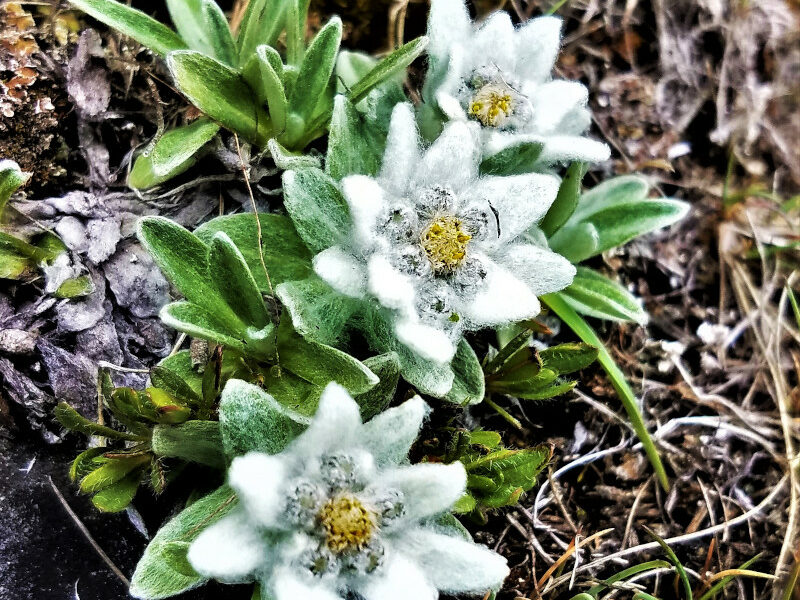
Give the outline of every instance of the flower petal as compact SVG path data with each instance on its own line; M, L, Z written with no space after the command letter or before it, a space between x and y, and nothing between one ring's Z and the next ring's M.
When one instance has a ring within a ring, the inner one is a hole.
M452 44L468 42L472 34L472 26L469 14L463 0L432 0L428 25L428 36L430 40L427 50L430 56L437 60L446 59Z
M538 159L539 162L551 164L578 161L594 163L605 161L610 157L610 150L609 146L601 142L586 137L576 136L548 136L542 139L545 145Z
M350 210L355 245L365 248L371 247L376 241L376 229L380 217L385 216L388 210L383 187L374 179L364 175L352 175L344 178L341 182L342 191Z
M313 258L313 267L315 272L336 291L353 298L362 298L366 291L366 265L351 254L338 246L334 246L323 251Z
M254 573L262 567L269 552L268 545L243 508L238 508L203 530L191 544L187 556L189 562L200 575L229 583L251 581Z
M500 230L497 238L491 241L491 246L500 246L514 239L525 230L542 219L555 199L560 183L558 178L547 174L532 173L512 176L491 176L481 178L470 192L470 197L476 201L488 202L497 215Z
M332 589L316 581L305 581L299 578L289 569L281 569L272 578L272 589L275 600L342 600L341 596ZM261 585L269 585L265 583Z
M284 493L283 484L286 478L286 466L284 460L277 455L270 455L259 452L250 452L244 455L234 458L228 472L228 481L239 497L251 518L255 520L263 527L274 527L278 522L283 506L282 502Z
M394 267L384 255L376 254L370 257L368 264L368 290L385 307L399 312L402 317L409 318L416 316L416 311L414 306L415 290L412 279Z
M420 567L416 565L403 556L395 554L383 570L382 575L365 578L361 584L356 587L357 592L366 600L437 600L439 595L435 587L428 581Z
M422 187L430 187L436 185L451 186L456 193L476 178L478 173L479 147L477 140L477 130L468 123L459 121L454 121L447 124L441 134L425 153L416 174L416 183Z
M443 364L449 362L455 354L456 347L448 334L441 329L425 324L413 319L403 319L395 323L395 331L398 340L422 358L436 363Z
M481 545L451 536L438 533L428 528L415 528L395 541L399 551L404 553L423 569L428 579L441 591L450 594L459 594L466 593L481 596L490 589L497 590L509 573L506 559L498 554Z
M501 261L505 267L526 283L533 293L537 296L561 290L571 284L576 272L575 267L564 257L548 249L538 247L532 244L518 243L508 247Z
M495 66L502 71L513 72L515 68L516 50L514 26L508 13L504 11L497 11L487 18L475 34L471 46L471 53L478 58L474 66L478 67L490 65Z
M460 461L450 464L423 463L384 471L375 482L375 488L394 488L400 490L405 496L405 514L402 522L418 520L448 510L464 493L466 485L466 473Z
M418 395L411 399L378 415L363 426L361 440L364 445L372 454L378 466L399 463L407 459L409 449L416 439L426 416L430 412L430 408Z
M519 278L508 270L486 257L482 257L481 261L487 273L484 283L480 290L473 298L464 300L459 312L467 321L472 328L477 328L505 324L534 317L540 312L540 304L534 292Z
M398 195L404 194L407 189L410 178L420 159L419 140L415 118L411 103L404 102L395 105L392 113L380 175L380 180L389 190Z
M582 134L590 124L590 113L585 109L588 99L588 89L578 81L556 80L538 86L534 94L530 99L535 109L530 127L538 134L543 135L554 133L571 133Z
M288 455L311 456L318 456L342 448L347 448L356 443L360 435L362 425L358 405L341 385L332 382L326 386L321 396L317 410L309 427L304 433L294 440L286 451Z
M518 59L516 73L519 78L541 82L548 79L560 49L561 27L561 18L548 16L531 19L515 33L515 45Z

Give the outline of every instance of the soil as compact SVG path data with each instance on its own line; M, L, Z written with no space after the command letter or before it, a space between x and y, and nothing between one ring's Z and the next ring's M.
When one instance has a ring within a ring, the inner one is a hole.
M565 599L630 565L666 556L660 549L636 547L653 541L648 529L666 539L690 533L691 542L671 544L688 570L698 599L708 577L759 556L751 569L784 575L795 559L783 549L792 497L786 480L792 443L797 445L797 329L777 333L776 354L758 338L775 330L778 315L791 322L781 290L798 262L800 50L797 6L770 0L748 8L698 0L643 2L567 2L557 10L566 23L559 74L588 84L595 117L592 134L615 148L612 160L588 173L586 185L633 170L652 176L660 193L690 201L693 211L682 223L599 258L591 266L616 277L643 299L652 319L646 328L592 321L639 395L649 430L661 432L659 446L673 487L667 493L658 486L604 372L596 365L582 372L576 394L543 404L495 399L523 424L516 430L486 405L455 415L457 424L501 431L508 446L554 445L550 471L517 507L493 512L486 524L467 523L476 538L505 554L514 570L499 598ZM85 438L65 433L51 417L56 399L69 401L88 417L96 416L95 379L98 360L144 370L169 353L178 337L159 323L156 312L169 296L169 287L132 236L132 223L144 214L163 214L191 228L218 213L247 210L248 198L232 147L222 147L187 173L154 192L134 195L124 184L132 153L155 133L160 118L169 126L198 116L172 89L160 61L136 44L55 3L23 7L24 15L0 5L0 158L12 158L35 175L14 201L14 220L23 231L52 227L68 243L71 260L91 276L96 290L83 300L56 300L44 292L42 279L0 284L0 600L37 597L110 599L125 597L125 584L149 538L188 496L188 488L171 489L158 499L144 489L128 512L100 515L67 477L69 462L86 446ZM345 19L345 47L373 52L386 51L402 32L407 40L424 32L425 2L313 0L310 15L311 29L335 12ZM279 179L268 165L250 165L258 208L280 210ZM481 0L472 7L477 17L504 4L518 22L547 11L550 2ZM768 599L781 584L741 577L718 598ZM673 574L666 572L639 582L647 592L664 599L683 597ZM209 585L182 598L249 598L249 588ZM598 534L588 547L547 573L572 542ZM557 341L574 341L574 335L545 314ZM143 385L141 372L116 375L119 384ZM601 560L628 547L630 553L618 561ZM746 522L736 518L764 503ZM242 9L239 3L220 3L227 11ZM25 85L7 85L23 74ZM788 550L800 552L790 537ZM630 588L615 597L632 597Z

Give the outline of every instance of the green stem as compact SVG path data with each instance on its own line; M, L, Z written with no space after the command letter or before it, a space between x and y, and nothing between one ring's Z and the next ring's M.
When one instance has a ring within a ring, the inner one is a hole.
M521 424L519 420L514 417L504 409L497 404L487 395L483 401L496 411L496 412L513 426L518 429L523 429Z
M629 420L646 453L662 487L665 491L669 491L669 483L665 469L652 439L646 427L635 396L624 375L615 362L603 343L589 324L569 306L559 293L544 295L541 300L580 338L585 342L598 348L598 360L608 375L611 383L618 395L628 415Z

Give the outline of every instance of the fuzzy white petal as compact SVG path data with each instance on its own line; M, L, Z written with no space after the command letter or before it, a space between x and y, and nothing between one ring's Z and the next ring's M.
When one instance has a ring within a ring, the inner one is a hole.
M417 182L423 186L443 185L452 187L455 192L471 182L478 175L478 162L480 157L479 146L477 142L477 129L470 124L458 121L454 121L447 124L441 134L424 154L420 167L416 175Z
M500 177L496 176L486 177L479 180L470 191L470 197L476 201L488 202L497 213L500 229L498 238L490 241L493 246L500 246L514 239L525 230L542 219L557 195L560 183L557 177L545 174L532 173L526 174Z
M423 569L429 580L441 591L450 594L458 594L467 593L481 596L491 589L497 590L509 573L506 559L482 545L439 533L427 528L418 528L412 530L397 540L398 549L406 554Z
M243 509L237 508L202 531L190 546L187 556L189 562L200 575L230 583L242 582L252 580L252 576L263 564L268 554L268 546Z
M556 80L544 84L538 87L534 95L530 99L534 107L534 112L531 126L533 130L540 134L552 134L563 133L565 127L570 126L570 117L578 122L577 127L585 128L587 124L575 110L585 107L588 100L588 89L578 81ZM570 130L570 133L582 133L584 129Z
M286 465L279 457L259 452L250 452L244 455L234 458L228 472L228 482L236 492L250 516L262 526L266 527L275 526L280 516L284 491L283 486L286 476Z
M415 118L412 105L406 102L396 104L392 113L380 175L380 180L389 190L398 195L403 194L408 186L409 180L420 159L419 142Z
M514 70L516 59L516 50L514 42L514 27L507 12L503 11L498 11L490 15L477 31L470 47L471 54L476 57L475 62L477 67L492 65L504 71L510 72Z
M300 579L289 569L281 569L276 573L272 579L272 590L274 593L275 600L342 600L341 596L331 589L316 581L305 581Z
M413 319L402 319L395 324L395 332L399 341L411 349L422 358L436 363L443 364L449 362L455 354L456 346L449 336L443 330L422 323Z
M368 288L370 293L376 297L383 307L398 311L405 318L411 318L415 313L414 305L415 291L412 279L407 275L402 273L393 266L384 255L374 255L369 259L368 268Z
M428 36L430 40L428 47L428 52L433 59L440 60L446 58L451 47L455 43L467 41L470 37L472 32L472 27L468 12L463 0L432 0L428 28Z
M608 145L585 137L575 136L549 136L543 139L545 145L538 159L540 162L549 163L580 161L593 163L605 161L610 157L610 149Z
M367 578L357 588L358 593L366 600L436 600L439 595L437 589L428 581L420 567L401 555L395 554L383 570L381 575Z
M358 405L341 385L332 382L326 386L321 396L317 410L308 429L293 441L285 453L302 456L318 456L342 448L347 448L356 443L362 426Z
M548 79L560 49L561 19L557 17L548 16L531 19L515 33L515 42L518 61L517 76L523 79L527 79L541 82Z
M561 290L570 285L576 273L576 269L570 262L560 255L547 249L530 244L519 243L508 246L502 259L503 265L526 283L533 293L537 296Z
M375 231L379 218L387 214L387 207L384 190L375 179L362 175L351 175L343 179L341 183L343 194L350 210L355 244L360 247L369 247L375 242Z
M436 94L436 100L440 109L448 119L455 121L467 121L468 117L466 112L458 99L449 93L443 92L443 91Z
M416 439L422 426L423 421L430 410L428 406L418 395L396 407L391 408L376 416L363 427L361 440L367 450L371 452L377 465L381 467L390 464L396 464L406 460L411 446Z
M399 489L405 495L405 509L404 522L408 520L417 520L446 511L463 495L466 487L466 473L463 466L459 461L448 465L429 463L423 463L384 471L376 480L376 488L386 487Z
M351 254L338 246L334 246L323 251L313 258L313 268L316 273L335 290L347 296L355 298L362 298L366 290L366 265Z
M535 294L523 281L514 274L486 257L482 257L482 262L487 272L486 279L481 289L473 298L466 300L460 308L460 313L473 328L498 325L531 318L537 315L540 311L540 304Z

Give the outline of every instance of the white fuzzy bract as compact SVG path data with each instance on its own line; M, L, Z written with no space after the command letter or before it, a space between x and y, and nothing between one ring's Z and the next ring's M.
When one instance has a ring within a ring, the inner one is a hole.
M551 79L551 72L560 47L561 19L549 16L532 19L516 29L506 11L493 13L479 26L473 25L462 0L432 0L428 32L430 67L424 94L427 102L436 105L448 120L475 121L480 125L485 154L491 155L520 142L536 142L544 144L538 161L545 164L572 161L598 162L609 158L609 149L606 145L582 136L591 123L587 106L588 90L579 82Z
M479 176L480 153L477 124L452 121L426 151L421 150L411 105L403 103L394 108L381 173L375 178L357 174L342 179L341 187L352 217L351 235L339 245L324 250L313 259L314 271L333 288L346 296L374 301L387 316L397 340L423 359L444 365L452 359L463 332L535 317L540 312L539 295L560 290L571 283L576 269L563 257L531 242L525 232L545 215L558 191L559 179L552 175L535 173L507 176Z
M230 583L260 581L263 597L278 600L341 600L356 594L366 600L401 599L436 600L440 591L451 594L483 594L499 587L508 573L505 559L486 548L454 535L452 531L435 524L434 517L448 510L465 492L466 475L462 463L407 465L407 455L429 409L418 396L362 425L357 404L342 387L331 383L323 393L317 414L306 431L277 456L253 452L234 458L227 479L239 498L238 506L199 535L189 549L188 560L200 575Z

